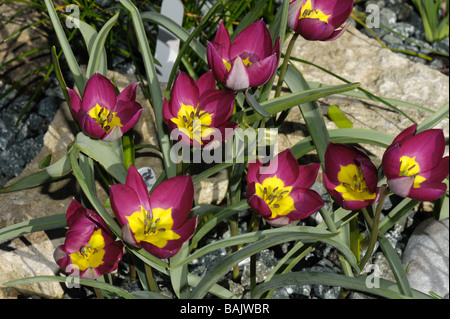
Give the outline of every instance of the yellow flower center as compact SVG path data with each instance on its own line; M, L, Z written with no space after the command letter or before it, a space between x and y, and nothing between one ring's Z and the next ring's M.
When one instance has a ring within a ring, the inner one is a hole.
M323 13L320 9L312 9L311 0L309 0L302 6L299 18L300 19L306 18L315 19L328 23L328 18L332 15L327 15Z
M107 108L101 107L97 102L96 106L89 111L89 115L104 129L106 133L108 133L116 126L122 127L123 126L120 121L120 118L116 116L117 112L111 112Z
M230 72L232 66L230 62L229 62L224 59L222 59L223 62L228 72ZM247 57L243 60L242 60L245 66L247 67L251 65L252 65L252 61L251 63L249 57Z
M191 140L195 141L202 146L203 143L201 139L206 137L215 132L214 128L209 128L212 122L212 118L213 114L208 113L207 111L203 111L198 108L198 106L194 108L194 107L190 105L186 105L182 103L180 110L178 111L177 118L172 118L171 121L175 123L178 127L180 131L187 135Z
M399 175L402 176L414 176L414 183L413 188L420 188L420 184L426 180L427 179L419 175L420 171L420 167L418 163L417 163L415 159L416 157L411 158L407 156L402 156L400 159L400 171Z
M79 270L83 271L90 267L95 268L103 264L103 259L105 252L104 248L105 242L100 229L95 231L94 231L87 245L83 246L80 250L74 253L70 254L71 259L73 264L75 264L79 269Z
M292 189L292 186L285 187L283 180L282 180L276 176L266 178L262 184L258 183L257 182L255 186L256 190L256 195L262 198L268 205L272 213L270 219L276 218L278 216L284 216L295 210L293 198L289 196Z
M144 241L152 244L160 248L165 247L168 240L175 240L180 238L179 235L172 231L173 224L172 213L172 208L166 209L156 208L151 211L146 211L141 205L141 210L135 212L131 215L127 217L130 227L134 234L136 242Z
M341 165L341 169L338 174L338 180L342 183L334 189L341 194L344 200L353 201L362 201L375 199L376 194L369 191L366 184L365 178L362 171L361 167L357 166L353 164L350 164L346 166Z

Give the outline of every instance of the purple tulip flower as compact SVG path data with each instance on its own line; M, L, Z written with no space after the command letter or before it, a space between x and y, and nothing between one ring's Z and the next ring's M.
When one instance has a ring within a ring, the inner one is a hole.
M378 186L377 188L378 178L377 169L366 154L362 151L354 147L342 144L329 142L325 155L325 167L326 173L323 173L324 185L328 192L334 199L338 205L348 210L357 210L375 203L378 197Z
M190 239L196 230L197 217L187 219L192 207L194 192L193 182L190 176L178 176L164 181L154 188L150 196L149 195L144 181L134 166L130 165L125 184L117 184L110 186L110 196L111 206L119 222L122 226L123 238L129 244L139 248L143 248L158 258L166 258L174 256L180 249L183 243Z
M346 29L349 23L342 26L349 17L353 9L353 0L295 0L290 2L288 13L288 17L287 26L307 40L311 40L328 41L337 39Z
M382 159L382 166L389 187L392 192L402 197L407 197L421 201L430 201L438 199L446 192L447 186L442 181L449 175L449 156L443 157L445 149L445 138L442 130L438 129L430 129L416 134L417 123L402 131L393 142L386 150Z
M214 42L207 42L207 55L208 63L218 81L222 82L227 88L237 91L245 90L250 87L256 87L265 84L274 74L278 64L280 53L280 37L276 41L274 46L272 43L272 39L268 30L262 19L247 27L238 34L232 43L228 32L222 21L217 31Z
M119 261L123 258L123 246L122 242L113 240L113 234L101 217L95 211L84 208L79 202L73 199L70 204L66 215L68 226L65 243L56 248L54 255L54 259L61 268L67 272L74 269L78 269L81 278L95 279L104 274L108 274L117 269Z
M250 206L261 215L270 224L277 227L286 225L293 221L304 219L320 209L324 205L323 201L317 192L309 189L315 181L321 164L311 164L307 166L299 166L290 149L287 149L271 159L268 166L264 166L262 162L258 160L254 163L249 163L247 177L248 188L247 189L247 199ZM277 165L275 171L273 169L273 164Z
M68 87L71 111L80 126L81 130L91 137L110 142L119 138L136 124L139 119L143 107L135 101L136 97L136 88L139 83L134 83L126 87L116 98L116 92L114 86L107 78L100 74L96 73L87 81L85 90L82 101L78 94L73 90Z
M204 147L212 141L222 141L232 134L237 124L228 120L233 111L235 95L234 91L222 90L216 90L216 82L211 70L203 75L196 82L184 72L180 72L171 91L170 102L164 99L163 112L163 118L173 135L187 145L193 145L199 147Z

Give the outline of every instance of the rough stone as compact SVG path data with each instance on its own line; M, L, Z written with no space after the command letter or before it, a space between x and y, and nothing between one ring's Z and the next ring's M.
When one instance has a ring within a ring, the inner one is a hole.
M404 266L407 271L407 276L412 288L419 290L425 293L432 292L442 297L449 293L449 219L439 221L429 218L418 225L409 239L404 252L402 260Z
M339 39L329 42L307 41L299 37L293 50L292 56L301 59L311 62L340 76L351 82L361 83L361 87L379 97L393 99L414 104L435 111L449 102L449 82L448 77L438 71L420 63L413 62L381 46L377 41L366 36L351 26ZM393 137L412 124L406 117L390 109L384 104L377 102L348 97L341 95L334 95L319 99L319 105L325 118L327 129L337 129L336 125L325 114L331 105L336 104L353 123L353 127L374 130L391 134ZM281 149L291 146L303 139L306 133L301 114L298 108L293 108L281 129L288 127L286 134L281 134L279 141ZM323 83L329 85L338 85L344 83L340 80L313 66L294 61L293 63L302 73L307 81ZM432 113L402 106L396 106L419 124ZM362 145L373 156L374 164L379 165L384 148L370 145ZM435 127L444 129L444 135L448 138L449 134L448 119L445 119ZM289 37L284 44L288 45Z

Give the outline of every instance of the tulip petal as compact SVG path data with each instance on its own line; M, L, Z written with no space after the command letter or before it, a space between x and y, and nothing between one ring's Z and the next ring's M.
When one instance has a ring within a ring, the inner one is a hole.
M395 143L399 143L406 138L410 138L411 137L415 134L417 127L417 123L414 123L414 124L410 126L397 135L392 144L393 146Z
M299 20L296 27L296 31L301 34L303 38L310 41L319 40L323 41L329 39L333 35L335 28L331 25L325 22L316 19L307 18Z
M175 81L171 91L170 101L169 105L171 108L171 114L177 115L180 108L181 108L181 104L190 105L196 107L199 101L199 92L195 82L191 77L184 72L180 71Z
M317 212L320 208L324 206L324 202L318 193L310 189L298 187L293 189L289 195L293 198L294 202L295 210L286 215L291 221L303 219L308 217L315 212Z
M419 164L421 170L428 170L434 168L441 160L444 153L445 145L445 138L442 130L434 129L430 129L417 134L401 143L401 155L410 157L411 158L415 157L415 161Z
M254 63L247 68L248 76L250 80L250 87L256 87L265 84L274 74L278 64L278 60L276 52L260 61Z
M311 187L314 183L316 181L319 170L321 166L320 163L314 163L312 164L298 167L299 172L296 180L292 185L292 186L297 187L302 187L307 188Z
M133 101L129 101L123 102L121 101L117 104L120 109L117 113L116 116L120 118L120 121L122 125L120 128L121 132L126 132L132 128L138 121L140 117L142 110L142 106L138 103Z
M137 170L133 165L130 165L129 167L125 185L129 186L132 190L133 189L138 197L140 205L145 209L149 211L151 207L149 199L149 196L145 182L142 177Z
M264 217L270 217L272 214L270 208L264 200L260 197L255 194L256 193L255 188L255 183L252 183L248 185L247 190L247 196L248 204L256 211L261 215Z
M430 183L424 182L420 184L420 188L411 188L410 192L407 197L420 201L433 201L438 199L445 194L447 189L447 185L443 183ZM405 197L407 196L402 196Z
M316 1L314 7L321 10L326 14L332 14L328 19L328 23L337 28L341 26L349 17L353 9L353 0L329 0L325 1Z
M119 105L119 101L125 101L123 102L130 101L135 101L136 97L136 93L137 87L139 84L139 82L135 82L127 86L117 97L116 106L116 110L114 111L119 111L117 108L118 103Z
M227 78L225 82L225 86L235 91L241 91L247 89L250 85L250 81L248 72L246 67L239 55L234 61Z
M228 71L223 61L224 58L228 63L229 59L219 53L222 49L221 46L216 43L211 42L207 41L207 57L208 63L210 67L213 72L215 78L222 83L225 83L228 75Z
M216 83L212 69L204 74L196 81L196 85L198 89L199 93L199 100L202 100L203 96L208 93L216 90Z
M206 94L202 98L199 103L199 109L207 112L212 115L212 121L210 125L212 127L216 127L220 125L226 121L231 115L233 111L234 105L235 96L235 92L226 90L221 90L217 91L213 91Z
M231 61L243 53L252 53L258 56L259 60L261 60L268 56L272 54L272 41L271 36L263 20L262 19L253 23L244 29L237 35L232 44L229 53Z
M194 196L194 188L192 178L187 175L182 176L177 176L164 181L154 188L150 196L150 204L152 209L158 208L167 209L172 208L173 229L180 227L186 220L191 210Z
M78 114L79 112L82 108L82 102L77 92L69 88L67 88L69 96L70 104L70 108L72 113L74 117L78 120Z
M403 176L405 177L400 177L396 178L388 179L387 183L391 191L395 194L402 197L407 197L411 190L414 184L414 176Z
M217 53L223 58L228 61L230 60L229 53L229 52L231 45L231 41L230 36L228 31L225 27L223 23L223 21L220 21L218 29L215 37L214 42L218 44L217 51L218 49Z
M265 179L276 175L279 179L283 180L285 186L290 186L294 184L298 178L299 170L297 161L290 150L291 149L286 149L273 158L270 162L271 166L275 164L277 168L275 172L273 172L273 167L270 168L271 172L269 172L269 168L267 165L261 168L261 173L258 178L261 182Z
M116 103L116 92L114 87L110 81L105 77L98 73L96 73L90 77L86 84L82 102L83 108L87 112L98 104L102 107L106 108L109 110L113 109Z
M141 210L141 204L138 196L135 191L130 187L126 185L120 184L115 184L110 186L110 200L112 209L116 217L121 225L128 224L127 216L131 216L135 212Z

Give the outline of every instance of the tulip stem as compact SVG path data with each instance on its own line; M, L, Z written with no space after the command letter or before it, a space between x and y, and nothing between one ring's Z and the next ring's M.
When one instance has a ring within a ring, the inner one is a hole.
M294 33L290 41L285 53L283 63L281 67L278 81L275 93L275 97L276 97L280 96L287 68L293 48L296 41L299 35L298 33Z
M147 264L145 264L145 272L149 286L150 290L153 292L159 292L158 286L154 278L153 274L152 267Z
M250 256L250 291L252 292L256 285L256 254ZM261 216L255 211L253 211L252 222L253 220L253 224L252 231L256 233L259 229L260 222Z
M386 187L382 187L380 192L379 199L373 220L370 235L369 241L369 245L365 254L359 265L360 270L362 271L366 263L367 263L371 256L378 238L378 231L381 212L383 204L385 200L389 193L389 189Z

